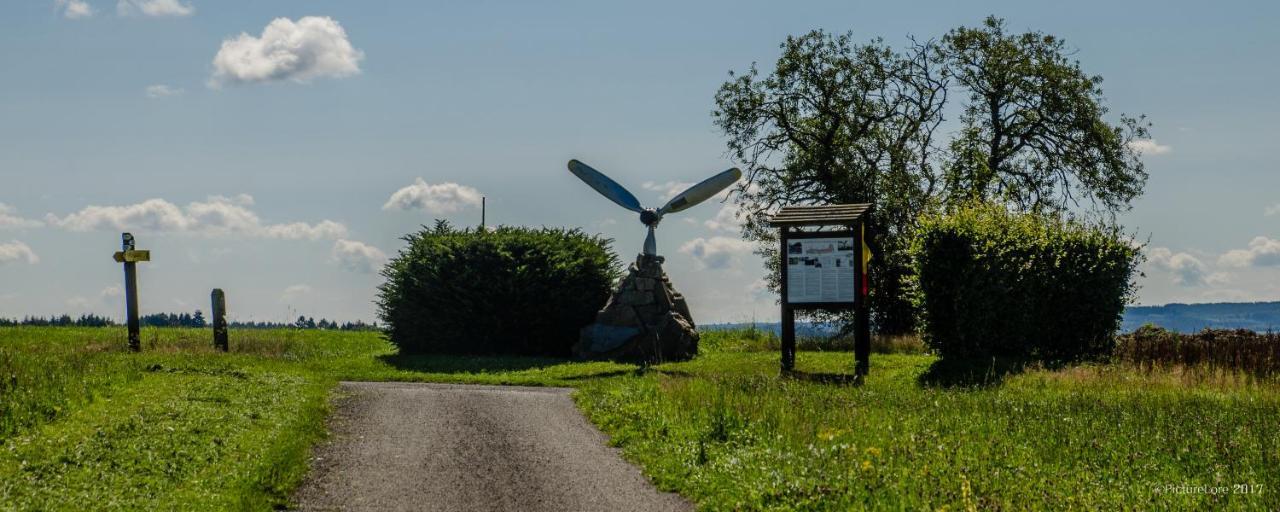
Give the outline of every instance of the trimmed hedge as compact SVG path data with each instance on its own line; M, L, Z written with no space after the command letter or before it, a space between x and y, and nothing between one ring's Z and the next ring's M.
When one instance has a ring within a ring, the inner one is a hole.
M1003 206L978 204L963 207L949 213L924 216L912 248L924 342L941 356L962 358L999 356L1061 362L1096 357L1110 353L1125 305L1136 291L1133 280L1140 257L1140 249L1114 227L1097 226L1045 215L1009 213Z
M452 228L441 220L434 226L403 237L408 244L381 272L387 281L379 287L378 308L390 340L403 353L502 354L568 356L581 327L592 322L596 311L603 307L620 272L619 260L611 248L612 240L586 234L576 229L501 227L491 231Z

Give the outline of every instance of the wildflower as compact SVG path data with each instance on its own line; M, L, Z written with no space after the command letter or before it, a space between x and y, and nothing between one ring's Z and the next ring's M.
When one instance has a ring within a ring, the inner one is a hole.
M876 447L869 447L864 450L866 454L872 457L879 457L881 454L881 450Z
M861 469L864 471L869 471L872 467L872 463L868 460L864 460L861 465Z

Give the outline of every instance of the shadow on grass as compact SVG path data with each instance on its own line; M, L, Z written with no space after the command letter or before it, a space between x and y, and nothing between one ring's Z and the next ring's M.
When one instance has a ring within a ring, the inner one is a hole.
M378 359L397 369L408 371L428 373L487 373L510 372L539 369L574 362L569 359L545 357L510 356L499 356L420 354L404 355L398 354L378 355Z
M864 379L855 374L833 373L814 373L795 370L785 370L780 374L783 378L827 384L848 385L858 386L862 384Z
M919 376L918 383L924 387L959 388L986 388L1000 385L1010 376L1024 372L1033 366L1042 367L1041 363L1027 359L994 357L966 359L960 358L944 358L936 360L928 369Z

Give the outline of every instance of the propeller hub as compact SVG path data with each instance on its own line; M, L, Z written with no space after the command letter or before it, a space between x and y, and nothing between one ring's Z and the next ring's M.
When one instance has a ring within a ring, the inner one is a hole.
M647 226L655 226L661 218L661 217L654 208L647 208L640 212L640 219L643 224Z

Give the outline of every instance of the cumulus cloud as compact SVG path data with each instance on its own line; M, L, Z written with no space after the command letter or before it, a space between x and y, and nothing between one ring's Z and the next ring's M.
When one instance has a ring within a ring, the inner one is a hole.
M1145 155L1159 155L1168 153L1172 150L1171 146L1160 144L1154 139L1137 139L1129 143L1129 147L1137 153Z
M733 265L738 256L751 252L753 245L749 242L740 239L721 236L715 236L710 238L696 238L685 243L679 248L680 252L692 256L700 269L727 269Z
M455 212L467 207L479 207L482 202L482 194L474 188L450 182L438 184L430 184L418 177L413 184L402 188L393 193L383 206L383 210L409 210L416 209L435 214L442 214Z
M82 296L74 296L64 301L65 305L75 311L87 310L90 306L90 302Z
M642 189L659 192L659 195L662 200L667 200L686 190L695 184L691 182L669 181L660 183L651 181L647 181L641 184Z
M330 17L307 16L295 21L284 18L277 18L267 25L259 38L243 33L236 37L224 40L213 60L213 74L208 84L215 89L225 84L243 84L288 81L303 83L322 77L340 78L360 73L359 62L365 55L353 47L341 25Z
M741 232L742 221L739 208L735 203L724 203L713 218L704 221L704 225L708 228L716 231L737 232Z
M309 285L303 284L297 284L286 287L280 295L280 301L284 303L291 302L311 293L314 290Z
M340 239L335 241L331 253L332 260L347 270L362 273L373 273L386 262L387 256L382 250L358 241Z
M14 208L3 203L0 203L0 229L17 229L38 227L44 224L37 220L23 218L18 216Z
M113 285L105 288L101 291L99 295L101 299L105 300L117 297L123 296L123 290L121 286L117 285Z
M1264 208L1264 215L1269 216L1280 215L1280 203Z
M120 0L117 4L117 13L122 16L142 15L152 17L183 17L192 15L196 11L191 4L184 4L178 0Z
M1164 247L1154 247L1148 251L1148 264L1154 268L1172 273L1174 277L1173 283L1189 287L1220 284L1228 280L1229 275L1222 273L1210 273L1207 265L1193 255L1183 252L1176 252Z
M11 242L5 243L0 243L0 265L11 263L25 262L28 264L34 264L39 263L40 259L36 253L26 244L17 240L12 240Z
M45 220L51 225L73 231L91 231L95 230L126 231L134 230L156 232L190 233L214 236L243 236L292 240L305 239L311 240L340 238L346 235L346 226L328 219L312 225L304 222L264 224L257 215L246 207L252 204L252 197L243 194L234 198L215 196L180 207L163 199L150 199L136 204L120 206L89 206L78 212L59 217L49 213Z
M70 19L77 19L90 17L95 13L90 5L82 0L55 0L55 9L61 12L64 17Z
M148 98L157 99L181 95L185 92L182 88L173 87L163 84L156 84L145 87L145 93Z
M1242 268L1252 266L1280 266L1280 240L1271 239L1263 236L1259 236L1250 241L1248 248L1231 250L1219 257L1219 264L1226 266Z

